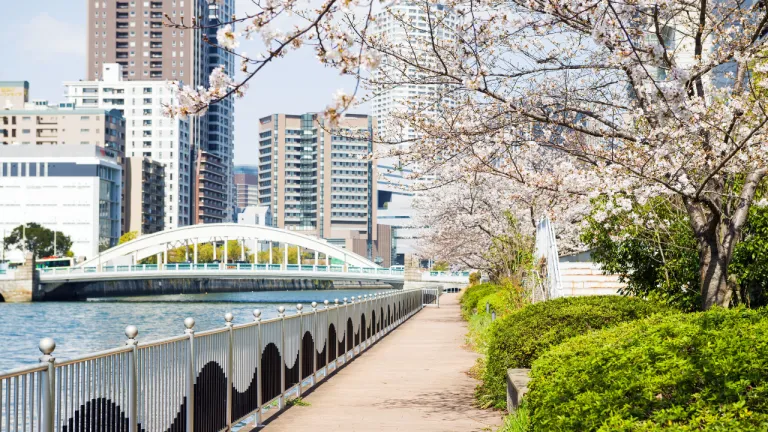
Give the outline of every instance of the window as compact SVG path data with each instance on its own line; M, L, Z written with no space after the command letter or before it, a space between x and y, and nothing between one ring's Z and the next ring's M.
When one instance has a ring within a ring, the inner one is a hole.
M81 115L80 120L88 120L91 118L88 116L82 116Z
M30 163L29 166L29 176L32 177L36 177L37 175L37 163Z
M30 134L30 129L22 129L22 134Z
M81 129L80 132L83 133L88 133L91 131L88 129Z

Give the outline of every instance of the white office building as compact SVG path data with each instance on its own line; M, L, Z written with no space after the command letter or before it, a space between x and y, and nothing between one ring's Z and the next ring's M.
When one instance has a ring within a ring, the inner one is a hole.
M122 112L126 122L125 145L125 157L148 157L163 164L165 169L165 192L164 225L166 229L189 225L191 221L192 194L191 189L192 164L190 160L190 124L188 120L163 116L163 106L178 103L166 81L125 81L119 64L105 64L103 68L102 79L98 81L87 81L65 82L67 99L82 108L95 107L107 109L116 109Z
M237 217L237 223L242 224L272 226L272 213L269 205L261 205L257 206L247 206L242 208L238 208Z
M15 228L25 223L34 222L69 236L73 243L71 249L76 257L95 257L99 251L116 245L121 233L121 217L122 169L117 159L118 155L114 150L92 145L9 145L0 147L0 231L8 234Z
M412 172L410 167L403 167L395 158L380 158L376 164L379 177L377 187L377 223L392 226L392 240L395 251L392 258L392 265L404 265L405 256L415 253L420 230L413 204L415 194L414 181L407 178ZM402 49L410 55L410 50L425 47L424 58L428 59L431 54L430 46L431 40L427 33L428 18L427 13L429 7L433 22L436 15L444 18L444 27L439 27L434 36L436 44L452 43L454 36L444 28L458 25L458 17L442 5L424 1L395 1L376 14L373 31L375 36L387 41L396 49ZM412 140L418 137L414 129L396 123L392 113L405 111L425 100L440 100L443 104L453 105L454 101L443 97L445 88L438 84L385 85L388 80L398 81L398 69L385 62L373 72L373 81L380 83L372 100L372 115L377 116L377 132L380 137L398 140ZM397 137L390 135L396 130ZM403 21L408 27L407 33ZM401 69L412 71L405 67Z

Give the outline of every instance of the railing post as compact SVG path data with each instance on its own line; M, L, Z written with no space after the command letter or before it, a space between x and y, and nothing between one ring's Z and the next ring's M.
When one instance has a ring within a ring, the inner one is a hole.
M329 306L329 302L327 299L323 301L325 308L326 324L325 322L326 327L325 332L326 336L325 363L325 373L324 378L328 376L329 360L330 340L328 328L328 320L329 314L328 310Z
M340 329L339 325L340 315L339 309L340 303L338 298L334 299L334 304L336 311L336 321L335 325L336 333L336 356L334 360L335 361L334 368L336 371L338 368L338 359L340 355L338 348L339 340Z
M285 309L283 306L279 306L278 309L279 316L281 320L281 344L280 348L281 354L280 377L280 384L281 392L279 398L279 409L285 408L284 400L285 386L285 326L284 322L285 318Z
M126 345L131 346L132 350L128 352L128 410L129 432L138 432L137 425L138 424L137 417L138 398L137 385L137 342L136 338L138 334L138 330L136 326L130 325L125 328L125 334L128 338Z
M186 414L186 432L194 432L194 391L195 369L194 333L193 329L195 322L193 318L189 317L184 320L185 329L185 334L187 334L189 339L189 347L186 378L186 401L187 405Z
M41 363L47 363L47 370L41 374L41 392L42 396L41 407L41 413L42 425L41 432L53 432L54 428L55 392L55 359L52 354L56 346L55 341L51 338L42 338L39 343L39 349L43 355L39 359ZM10 393L5 396L10 399ZM11 416L10 411L5 414Z
M318 337L317 322L317 302L313 302L311 303L313 314L313 323L314 327L313 332L313 348L312 355L313 363L312 384L314 387L315 383L317 370L317 356L316 351L317 343L316 338Z
M347 332L347 322L349 318L348 306L347 301L349 300L345 297L343 300L344 312L344 316L343 323L344 321L343 329L345 334L344 353L344 361L346 365L347 359L348 349L346 347L350 345L350 341L351 340L347 339L354 336L346 334ZM353 339L351 344L354 349L354 343ZM354 328L352 332L354 334Z
M232 422L232 408L233 400L232 402L233 376L233 346L234 342L233 333L233 313L226 313L225 318L226 326L228 329L229 340L228 344L226 373L227 379L226 386L227 390L226 397L226 418L227 430L231 430Z
M257 366L257 412L255 420L256 426L257 427L261 426L261 419L263 399L262 390L262 382L261 378L262 374L262 367L261 363L262 349L261 319L260 317L261 312L258 308L253 311L254 321L258 323L257 342L256 362Z
M303 342L304 330L302 313L303 305L298 303L296 306L298 317L300 330L299 333L298 356L298 365L299 369L298 372L299 378L297 394L301 398L304 377L303 376L303 354L304 356Z

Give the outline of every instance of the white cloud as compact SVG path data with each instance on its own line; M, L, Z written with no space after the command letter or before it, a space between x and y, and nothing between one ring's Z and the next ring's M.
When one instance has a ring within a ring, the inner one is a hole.
M15 34L24 35L18 39L23 51L23 59L45 63L59 60L53 57L65 56L69 57L74 56L84 59L86 55L86 31L85 26L62 21L45 13L41 13L20 26L20 32Z

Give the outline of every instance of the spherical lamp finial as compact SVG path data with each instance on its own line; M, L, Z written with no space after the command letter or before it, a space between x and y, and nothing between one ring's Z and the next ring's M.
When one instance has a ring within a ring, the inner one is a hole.
M125 335L130 339L134 339L137 337L138 333L138 329L136 326L132 325L128 325L125 329Z
M39 349L43 355L49 355L55 350L56 344L54 340L51 338L47 337L42 339L41 339L39 343Z
M187 317L184 321L184 325L187 330L192 330L195 325L195 321L193 318L189 317Z

